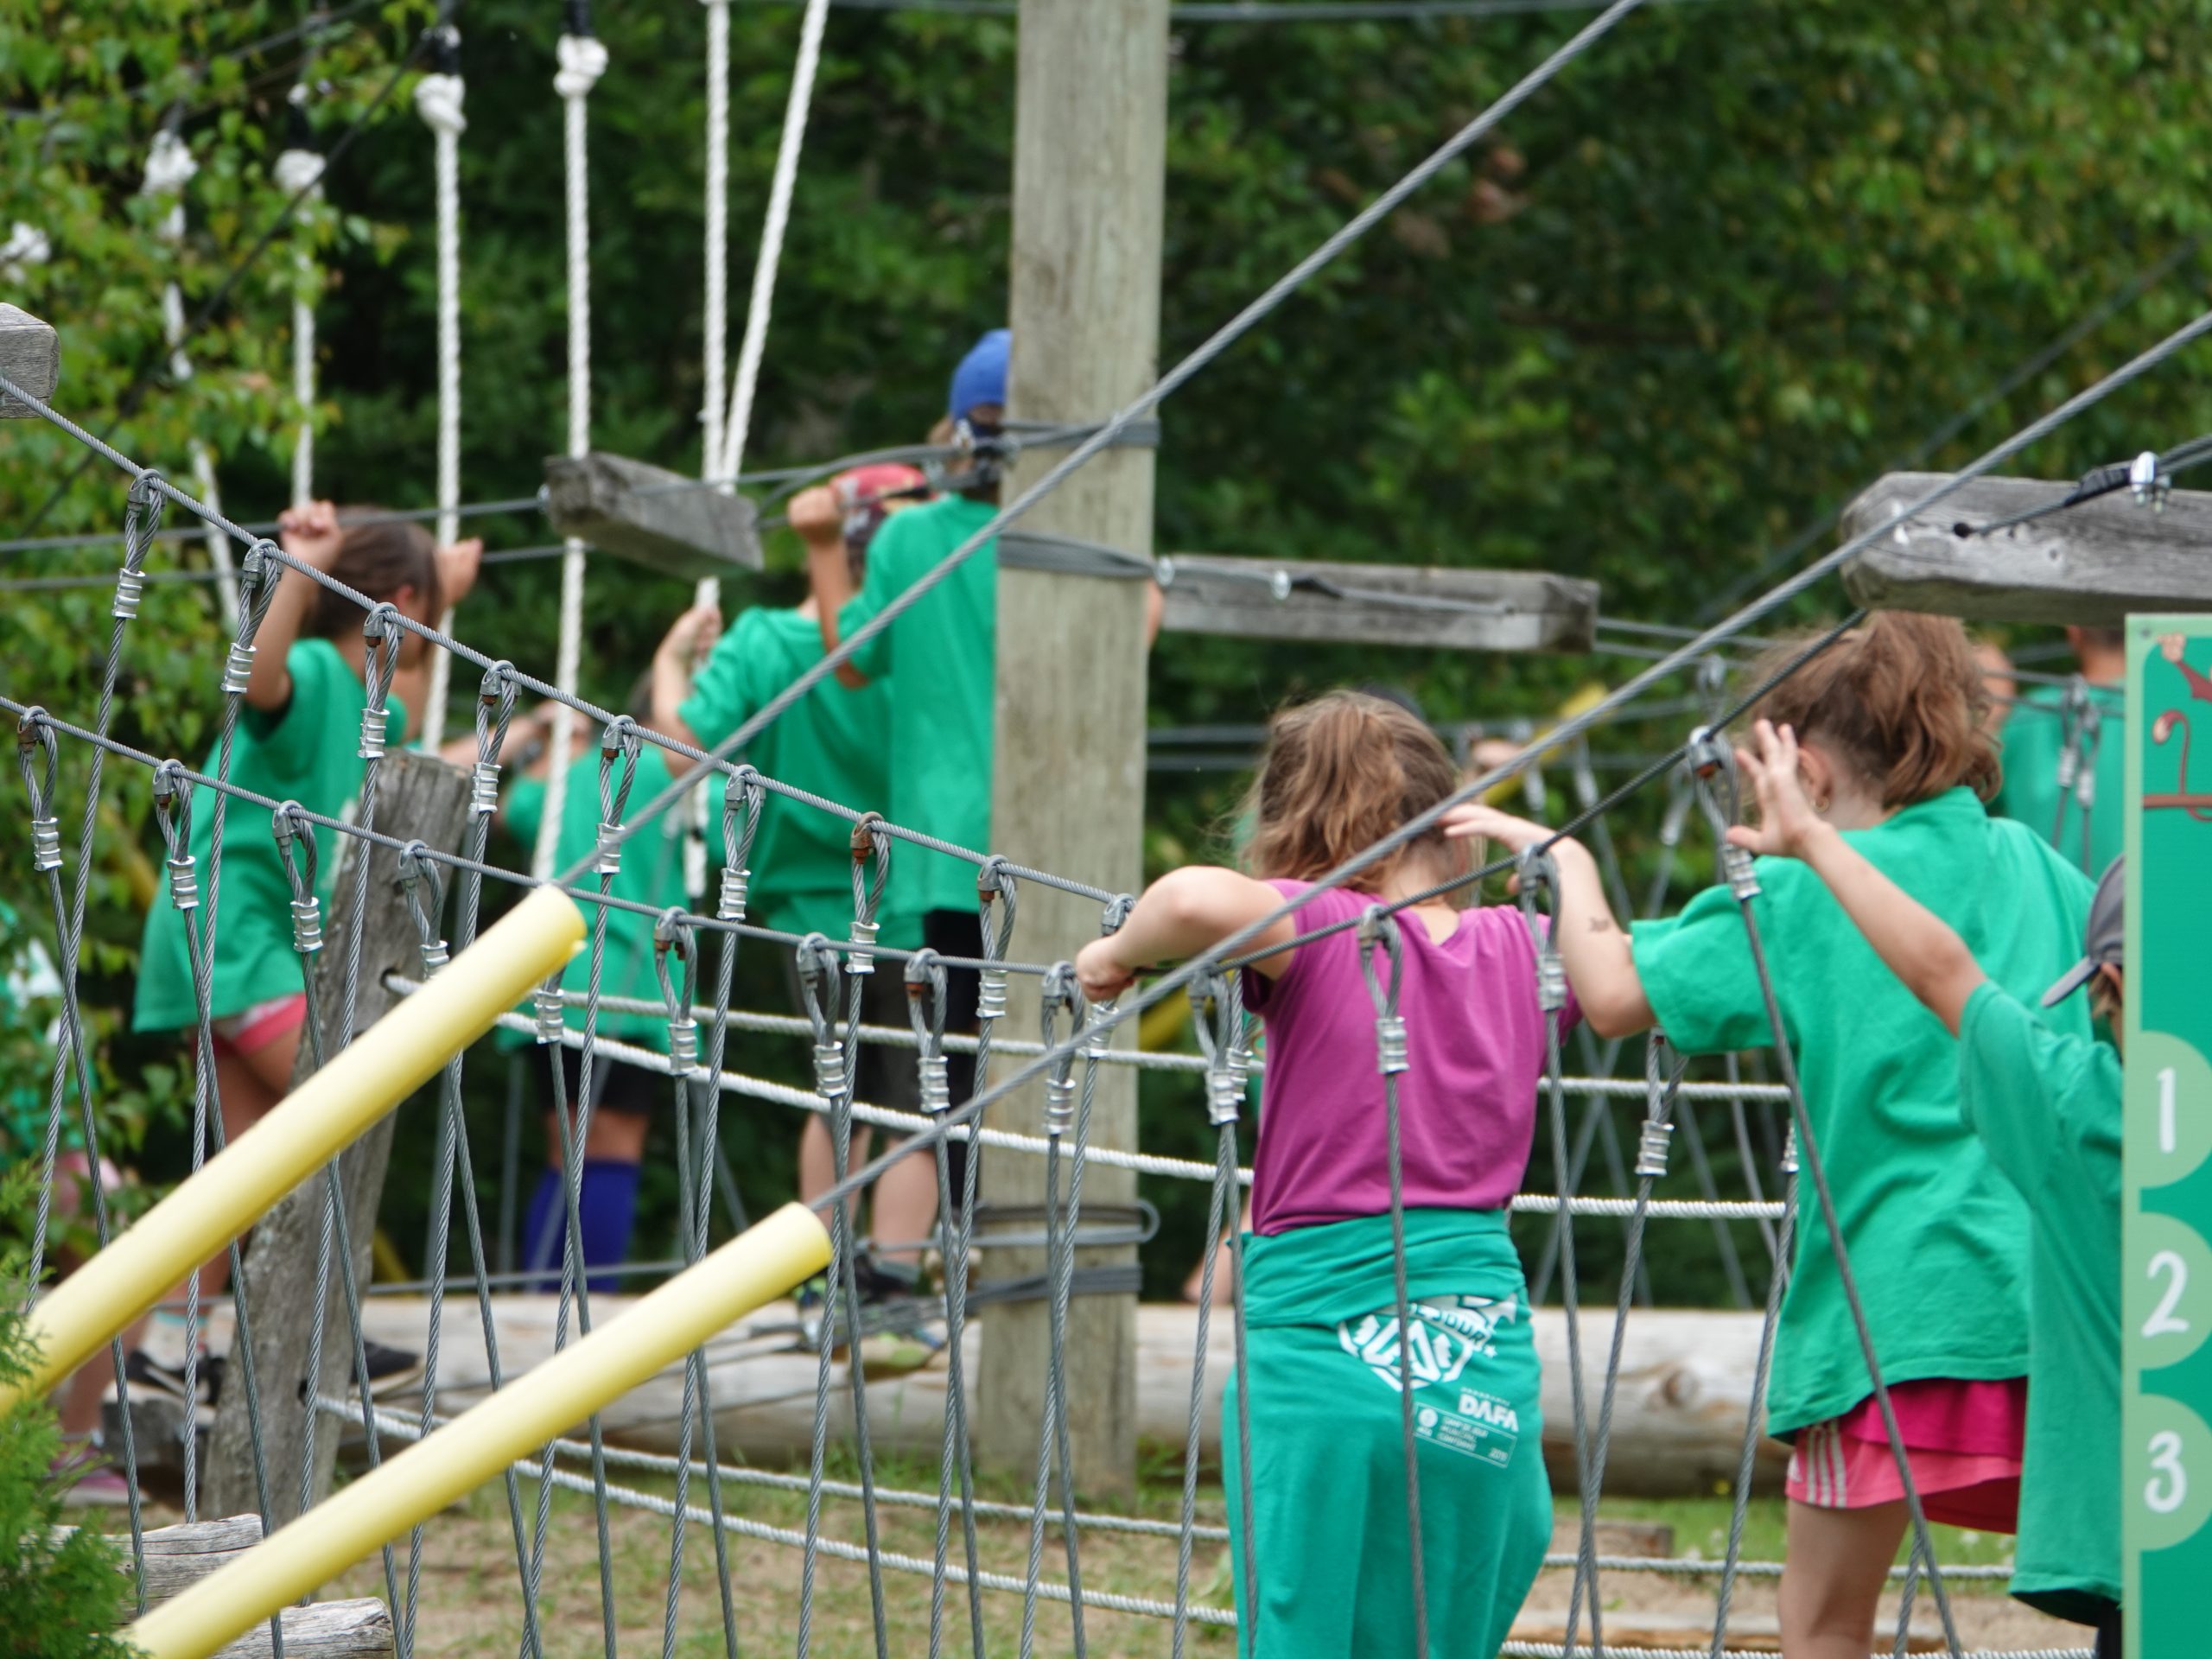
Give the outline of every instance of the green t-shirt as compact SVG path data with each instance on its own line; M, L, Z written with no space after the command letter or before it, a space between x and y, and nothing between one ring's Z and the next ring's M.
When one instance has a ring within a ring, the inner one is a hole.
M35 930L25 926L14 908L0 899L0 1170L42 1155L49 1119L51 1064L58 1039L62 986L48 952ZM83 1149L81 1121L72 1090L64 1095L60 1147L67 1151Z
M2059 713L2065 692L2058 687L2027 688L2002 730L2003 783L1991 809L2024 823L2094 880L2123 849L2125 769L2125 691L2120 687L2092 686L2090 696L2101 718L2093 768L2094 784L2088 818L2088 842L2085 862L2082 809L2069 791L2062 821L2057 773L2066 724Z
M856 652L852 664L872 681L889 681L892 759L888 816L900 824L981 853L991 850L990 806L993 780L997 549L988 543ZM872 543L864 586L839 614L841 637L849 637L983 526L996 509L956 494L895 514L885 523ZM918 849L902 849L904 868L894 863L893 880L904 894L899 908L973 912L976 908L976 868L964 861Z
M659 1008L664 1006L654 958L654 930L658 912L685 904L682 842L685 817L679 807L670 810L622 845L620 867L612 880L613 897L652 906L654 914L579 901L587 923L587 944L598 912L606 916L606 943L600 982L601 995L644 999ZM568 779L554 865L565 869L591 853L597 843L601 811L596 741L580 742ZM667 1052L669 1045L666 1013L625 1012L602 1007L597 1021L600 1034ZM527 845L536 844L548 788L542 779L518 777L507 786L502 810L509 828ZM664 750L646 743L639 755L627 806L632 816L672 781ZM589 988L589 949L571 958L561 981L565 990L580 995ZM565 1020L569 1028L582 1029L586 1011L581 1003L571 1003ZM596 892L598 877L587 874L576 885ZM501 1046L517 1046L529 1039L508 1033Z
M2028 1419L2012 1593L2053 1616L2093 1624L2120 1597L2120 1503L2121 1179L2122 1069L2116 1051L2102 1042L2053 1031L2018 1000L1986 982L1968 1000L1957 1046L1961 1112L2026 1203L2030 1221Z
M1794 860L1759 860L1755 915L1817 1142L1886 1381L2010 1378L2027 1373L2025 1207L1959 1116L1955 1045L1942 1024L1891 974L1814 872ZM2091 884L2022 825L1989 817L1972 791L1961 787L1904 809L1878 827L1848 833L1847 840L1896 883L1957 930L1993 980L2024 999L2034 999L2078 957ZM1676 918L1633 925L1635 962L1658 1024L1683 1052L1705 1053L1770 1046L1772 1034L1736 900L1720 886L1697 895ZM1807 1181L1800 1193L1796 1256L1783 1306L1769 1404L1770 1432L1785 1435L1845 1412L1872 1390L1816 1196ZM2053 1016L2057 1028L2087 1038L2088 1020L2078 1001Z
M880 682L852 690L825 679L785 711L753 741L744 756L766 776L856 810L889 810L891 696ZM850 825L845 819L770 791L751 853L750 909L762 925L798 934L817 931L835 939L849 938L854 915ZM823 657L818 622L796 610L756 607L745 612L716 645L678 713L702 745L713 748ZM919 944L918 923L896 908L903 867L919 849L895 842L879 940L887 945L908 950ZM717 857L721 849L719 828L711 838Z
M365 774L358 751L366 690L335 645L325 639L305 639L294 642L286 658L293 687L289 702L274 715L244 707L234 741L230 782L277 800L292 799L321 816L352 821ZM211 978L211 1018L232 1017L261 1002L301 992L304 984L290 926L292 893L265 810L233 798L227 803ZM170 900L166 868L162 889L148 912L137 991L133 1028L144 1032L195 1025L197 1012L182 917ZM191 795L190 842L205 906L217 791L201 785ZM317 831L318 893L328 906L342 849L335 832ZM386 703L387 743L402 741L406 718L397 698ZM209 777L217 774L219 741L200 769Z

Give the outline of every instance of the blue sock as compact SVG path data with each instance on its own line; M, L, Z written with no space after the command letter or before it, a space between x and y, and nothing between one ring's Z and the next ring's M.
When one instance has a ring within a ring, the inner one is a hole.
M565 1211L562 1171L550 1166L542 1172L527 1211L520 1243L522 1270L532 1276L524 1281L524 1289L535 1293L557 1292L562 1262Z
M618 1267L626 1260L635 1216L641 1173L639 1163L587 1159L583 1166L579 1211L584 1266L588 1269ZM594 1294L613 1294L621 1287L619 1277L611 1274L589 1277L587 1282Z

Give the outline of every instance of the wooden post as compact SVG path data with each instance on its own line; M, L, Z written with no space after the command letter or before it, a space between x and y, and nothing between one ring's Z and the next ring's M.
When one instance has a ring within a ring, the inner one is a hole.
M1156 373L1167 62L1166 0L1021 0L1011 278L1009 415L1023 420L1100 420L1148 386ZM1004 568L999 574L992 850L1118 892L1139 886L1145 772L1146 590L1143 582ZM1076 1297L1066 1343L1076 1481L1090 1492L1134 1488L1136 1414L1136 1303L1133 1294ZM976 1447L983 1462L1019 1470L1033 1465L1048 1349L1047 1305L1033 1300L988 1308L983 1329ZM1024 528L1080 538L1143 556L1151 553L1154 454L1127 447L1102 454L1025 518ZM1030 962L1070 957L1100 930L1099 905L1028 886L1022 890L1014 950ZM1091 1127L1096 1145L1135 1146L1135 1074L1116 1066L1101 1080ZM1033 1207L1042 1201L1040 1158L987 1154L981 1179L987 1205ZM1085 1174L1084 1203L1123 1204L1135 1198L1134 1175L1094 1165ZM1036 1133L1042 1121L1041 1092L1027 1089L994 1107L991 1123ZM1037 1030L1037 987L1019 981L1003 1031L1026 1038ZM1038 1250L990 1250L985 1270L995 1280L1041 1272ZM1040 473L1052 459L1022 456L1011 469L1009 495ZM1133 1249L1083 1252L1078 1268L1133 1262Z
M51 399L59 378L58 338L53 327L12 305L0 302L0 371L23 391L42 400ZM32 416L34 410L11 395L0 393L0 417L21 418Z
M1986 524L2063 499L2072 484L2006 477L1976 478L1924 512L1901 520L1898 514L1948 479L1944 474L1888 474L1850 505L1842 523L1846 538L1889 527L1843 566L1847 590L1861 605L1948 614L1977 620L2119 626L2130 613L2212 610L2212 492L2173 490L2157 512L2121 490L2005 529L1961 536L1960 527Z
M300 1467L305 1424L316 1393L349 1394L353 1382L352 1341L340 1281L334 1265L325 1313L322 1375L311 1379L306 1370L326 1183L320 1173L288 1195L254 1230L245 1263L273 1527L298 1513ZM429 755L395 750L384 759L377 826L384 833L449 853L460 846L469 789L466 773ZM419 935L398 888L397 854L380 845L372 851L353 1030L366 1030L398 1000L383 983L386 973L418 976ZM242 1513L257 1509L251 1432L234 1364L215 1417L205 1468L203 1506L215 1513ZM338 1160L350 1235L340 1243L351 1250L358 1284L366 1287L371 1274L371 1246L397 1113L391 1113L353 1144ZM350 927L350 864L364 843L346 836L338 870L321 976L326 1028L337 1022L335 959ZM343 1426L332 1419L317 1428L315 1496L327 1492ZM311 1070L311 1052L303 1036L295 1071L296 1084Z

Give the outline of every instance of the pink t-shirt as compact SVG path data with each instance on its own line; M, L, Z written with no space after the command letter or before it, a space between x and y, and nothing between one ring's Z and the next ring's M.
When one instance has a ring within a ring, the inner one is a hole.
M1537 1003L1535 949L1518 910L1503 906L1464 911L1453 934L1434 942L1420 916L1400 915L1404 964L1399 1010L1407 1025L1409 1069L1399 1077L1404 1203L1409 1208L1499 1210L1518 1192L1529 1160L1546 1051L1543 1015ZM1377 1067L1376 1016L1355 930L1298 946L1283 974L1272 981L1247 969L1246 1003L1266 1024L1265 1068L1253 1194L1253 1230L1262 1235L1389 1212L1384 1081ZM1297 913L1300 931L1360 915L1374 901L1370 895L1329 890ZM1311 883L1281 880L1269 883L1287 898L1305 892ZM1560 1016L1562 1036L1580 1016L1572 998Z

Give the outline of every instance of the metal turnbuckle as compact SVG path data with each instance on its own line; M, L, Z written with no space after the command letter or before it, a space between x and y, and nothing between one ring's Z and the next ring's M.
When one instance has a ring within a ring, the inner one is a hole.
M721 874L716 919L726 922L738 922L744 920L749 897L750 870L742 868L732 868L725 867Z
M311 897L304 900L296 900L291 903L290 909L296 951L303 957L321 952L324 944L320 898Z
M1404 1073L1408 1068L1407 1025L1402 1015L1384 1014L1377 1017L1376 1023L1379 1071L1386 1076Z
M220 685L221 691L229 695L244 695L248 689L256 649L251 644L234 640L230 646Z
M855 948L847 952L845 968L847 974L855 976L873 974L875 968L874 950L880 925L877 921L855 919L852 925L852 941Z
M380 702L364 708L358 754L364 760L381 759L385 753L388 719L386 709Z
M137 615L145 585L143 574L126 567L118 569L116 590L111 613L115 620L130 620Z
M173 903L179 911L187 911L197 907L199 901L198 881L195 856L188 854L166 861L170 878L170 889Z
M480 760L474 766L471 776L471 813L480 816L491 816L498 811L501 767L498 762Z
M1077 1086L1071 1077L1051 1076L1046 1081L1046 1126L1048 1134L1056 1136L1065 1132L1073 1123Z
M609 877L618 874L620 869L621 852L620 838L624 826L617 820L605 819L599 825L595 859L593 867L594 874Z
M1007 971L1001 968L986 968L980 971L977 1014L979 1019L994 1019L1001 1017L1007 1013Z
M669 1020L670 1051L668 1058L670 1074L677 1077L687 1077L697 1068L697 1029L696 1020L687 1016Z
M1719 850L1722 869L1732 895L1739 900L1745 900L1759 895L1763 889L1751 855L1745 849L1732 843L1723 843Z
M562 1043L565 1029L565 1001L559 986L541 984L533 989L533 1006L535 1022L535 1041L541 1046Z
M833 1039L825 1043L817 1043L814 1049L817 1094L827 1101L845 1098L849 1090L844 1047L842 1040Z
M60 842L60 826L57 817L35 817L31 822L34 870L43 872L60 868L63 862Z
M1639 1178L1662 1179L1668 1173L1674 1125L1669 1122L1648 1119L1643 1123L1635 1173Z
M948 1059L943 1053L921 1056L918 1072L921 1109L925 1115L935 1116L948 1111L951 1104Z

